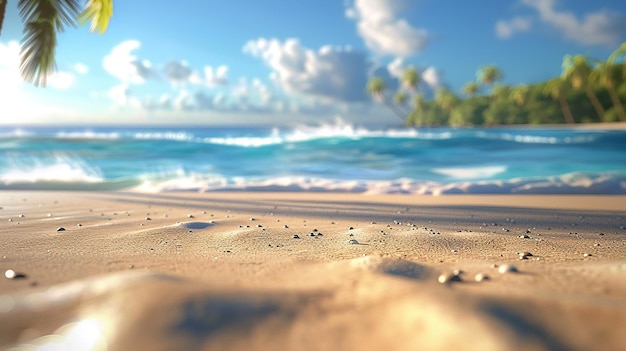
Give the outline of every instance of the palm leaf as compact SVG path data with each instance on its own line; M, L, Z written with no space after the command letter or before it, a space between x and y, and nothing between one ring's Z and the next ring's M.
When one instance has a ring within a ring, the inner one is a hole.
M30 82L34 81L35 86L45 86L47 78L56 68L55 53L57 41L56 34L64 30L64 25L76 26L74 20L78 16L79 10L78 0L20 0L18 4L19 12L25 24L24 35L22 42L20 71L25 80Z
M5 15L7 0L0 0L0 35L2 30L4 17Z
M78 20L81 26L91 21L90 30L92 32L98 31L101 35L105 32L109 24L109 20L113 13L113 0L89 0L83 12L79 15Z

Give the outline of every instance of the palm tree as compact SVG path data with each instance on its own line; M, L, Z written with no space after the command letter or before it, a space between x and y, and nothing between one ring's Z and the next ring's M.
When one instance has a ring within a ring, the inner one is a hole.
M621 81L623 68L613 64L610 64L608 61L599 63L593 70L590 76L589 80L596 82L607 90L613 105L616 113L621 121L626 121L626 114L619 97L616 91L616 87L619 83Z
M367 84L367 92L377 100L382 102L384 98L384 93L386 89L386 85L383 79L379 77L371 77Z
M480 89L480 85L476 82L467 82L462 88L463 93L467 96L470 97L474 97L479 93Z
M518 106L523 106L526 102L528 95L529 91L529 87L526 85L522 84L511 89L510 95L511 99L515 101Z
M566 97L565 92L568 86L567 81L566 81L559 77L557 77L547 82L544 88L543 93L551 97L555 100L559 101L564 118L567 124L574 124L575 122L568 104Z
M407 97L405 93L401 91L398 91L394 96L394 102L399 105L403 105L406 103L407 99Z
M418 93L419 94L414 95L413 98L413 103L415 108L419 110L423 110L425 106L425 100L423 95Z
M616 64L616 62L619 58L619 57L623 55L625 56L622 60L622 64L624 64L622 67L622 78L626 79L626 42L624 42L608 57L607 62L611 65Z
M413 92L417 91L417 86L420 82L420 76L417 70L412 66L406 68L402 74L402 83Z
M506 85L498 85L493 87L492 92L492 96L498 99L504 99L509 97L511 90L510 86Z
M371 77L367 84L367 91L376 101L385 103L386 106L395 114L404 121L406 119L406 115L401 111L392 103L386 98L385 93L386 89L386 85L383 79L379 77Z
M580 55L570 56L572 55L565 55L562 66L562 78L567 79L575 90L583 89L593 106L599 119L603 121L604 119L605 111L602 105L593 91L590 76L592 72L592 68L589 64L586 56Z
M447 89L441 87L437 92L435 96L435 102L441 109L449 114L452 110L457 101L457 97L454 93Z
M393 98L394 102L397 106L403 113L406 117L407 116L409 112L406 105L407 100L407 96L404 92L400 91L397 91L394 96Z
M481 68L477 73L478 81L491 87L496 81L500 80L503 76L502 72L494 65L489 65Z
M34 82L35 86L46 85L47 77L56 70L55 58L56 54L57 34L64 31L65 25L76 26L77 21L82 25L91 22L90 31L103 33L106 29L113 12L113 0L87 0L86 4L82 11L78 0L19 0L18 5L19 13L24 24L24 36L22 40L21 59L20 69L23 78L29 82ZM1 31L7 0L0 0L0 33Z

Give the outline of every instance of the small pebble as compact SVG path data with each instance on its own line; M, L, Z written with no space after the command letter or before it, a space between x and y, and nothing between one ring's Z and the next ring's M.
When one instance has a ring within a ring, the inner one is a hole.
M479 282L490 279L489 278L489 276L487 274L480 273L476 274L474 279L475 279L476 282Z
M58 232L66 231L65 230L65 228L63 227L59 227L55 230Z
M288 229L289 228L288 225L284 225L283 228Z
M9 269L5 271L5 277L8 279L25 279L26 277L26 275L22 273L15 272L14 270L10 269Z
M589 253L585 253L584 252L583 257L589 257L593 255Z
M518 238L525 239L529 239L530 237L530 236L525 234L523 235L519 235Z
M194 217L192 214L188 214L187 217L190 218L194 218Z
M299 235L298 234L294 234L293 237L295 239L300 239Z
M8 279L14 279L16 275L15 271L11 269L9 269L5 271L5 277Z
M509 264L504 264L498 267L498 272L502 274L509 273L518 272L517 268L513 265Z
M452 282L458 282L462 281L461 277L458 275L447 273L448 274L443 274L439 275L438 280L438 282L442 284Z
M351 244L359 244L359 242L355 239L350 239L348 243Z

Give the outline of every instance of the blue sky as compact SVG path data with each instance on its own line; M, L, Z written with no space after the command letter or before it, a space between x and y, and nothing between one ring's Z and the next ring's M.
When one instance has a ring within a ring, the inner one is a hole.
M114 15L105 35L90 34L86 27L69 28L60 36L57 51L58 72L50 78L47 88L36 88L19 80L19 43L23 26L17 12L17 0L9 2L3 30L0 36L0 124L68 123L95 124L109 123L154 124L290 124L334 121L400 123L391 113L366 95L364 85L371 74L385 75L394 84L396 75L405 67L413 65L422 73L422 89L427 93L445 86L460 94L462 85L476 78L477 68L493 63L503 71L505 84L533 83L559 74L564 54L584 54L603 60L626 39L626 2L610 0L487 0L477 1L455 0L275 0L181 1L155 6L155 2L145 0L115 1Z

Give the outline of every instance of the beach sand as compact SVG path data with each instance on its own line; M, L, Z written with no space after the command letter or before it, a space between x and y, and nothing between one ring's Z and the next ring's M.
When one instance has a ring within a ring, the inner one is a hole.
M30 350L34 344L56 350L626 350L626 196L499 196L428 196L298 193L176 193L144 194L117 192L45 192L3 191L0 197L0 271L7 274L0 279L0 349ZM489 279L475 281L478 273ZM518 272L502 272L513 266Z

